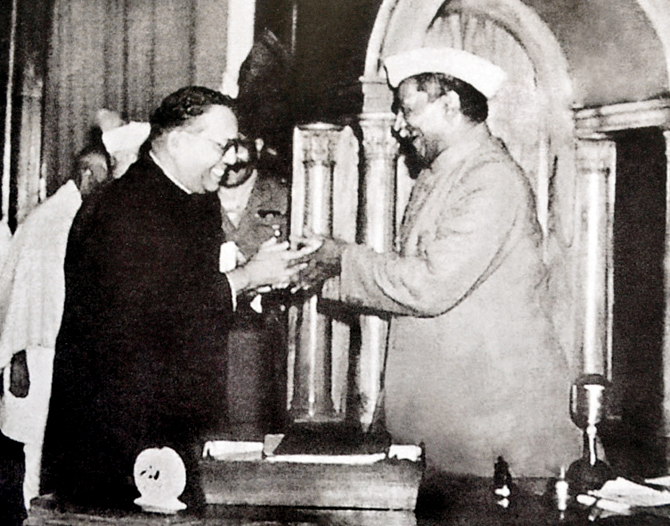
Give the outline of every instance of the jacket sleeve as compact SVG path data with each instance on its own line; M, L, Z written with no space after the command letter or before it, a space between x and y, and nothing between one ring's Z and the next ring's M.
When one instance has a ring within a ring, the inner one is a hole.
M467 174L451 192L435 218L432 229L419 232L416 249L408 251L410 255L402 256L395 253L377 253L367 247L352 244L344 250L342 261L341 299L348 303L401 315L428 317L443 314L461 302L486 280L501 262L525 219L524 207L526 198L517 177L510 177L512 169L503 163L491 163L479 167Z

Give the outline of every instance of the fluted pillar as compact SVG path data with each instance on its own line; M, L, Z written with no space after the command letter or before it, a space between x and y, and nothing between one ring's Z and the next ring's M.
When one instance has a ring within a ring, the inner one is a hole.
M289 377L289 408L295 422L326 421L334 417L331 377L332 360L331 347L332 334L330 318L317 311L318 295L312 295L299 307L291 307L289 319L291 326L289 333L289 369L292 373ZM296 128L294 138L294 172L292 198L291 235L299 235L309 232L318 235L331 236L333 232L333 175L336 148L341 128L330 124L316 123Z
M614 142L605 138L580 139L577 144L578 189L577 188L578 204L577 217L581 217L579 234L581 299L579 322L581 322L582 342L582 369L585 374L603 374L611 380L611 361L613 306L613 227L616 172L616 150Z
M361 190L362 198L362 219L360 237L363 242L378 252L392 251L395 229L395 211L396 192L395 161L397 154L397 143L391 134L391 127L395 116L390 113L368 114L360 116L360 124L363 134L363 146L365 161L365 171ZM376 316L363 314L360 318L361 336L361 347L357 373L357 394L360 401L359 416L364 429L368 428L372 421L374 412L380 393L387 342L388 322Z

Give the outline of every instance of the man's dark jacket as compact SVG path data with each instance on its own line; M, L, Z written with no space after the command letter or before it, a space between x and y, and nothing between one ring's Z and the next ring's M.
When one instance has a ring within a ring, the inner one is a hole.
M188 468L188 489L197 485L197 460L192 448L210 426L215 426L225 411L225 363L226 333L232 318L231 290L225 275L219 273L219 251L223 239L219 204L216 194L189 195L170 181L149 157L142 157L122 178L111 183L99 196L83 205L74 222L68 242L65 265L66 295L63 319L56 346L53 389L44 447L44 489L54 491L65 500L125 506L137 495L132 476L135 457L146 447L171 446L181 454Z

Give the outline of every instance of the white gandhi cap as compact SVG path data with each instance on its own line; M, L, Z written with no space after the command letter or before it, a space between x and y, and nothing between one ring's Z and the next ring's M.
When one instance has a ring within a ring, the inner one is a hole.
M150 134L150 124L143 122L134 122L134 121L122 126L103 132L102 139L104 145L109 154L113 156L116 153L128 150L138 151Z
M506 73L500 68L487 60L463 50L451 48L419 48L388 57L384 61L389 83L394 89L404 80L410 77L424 73L441 73L461 80L471 85L485 96L490 99L498 90L506 78Z

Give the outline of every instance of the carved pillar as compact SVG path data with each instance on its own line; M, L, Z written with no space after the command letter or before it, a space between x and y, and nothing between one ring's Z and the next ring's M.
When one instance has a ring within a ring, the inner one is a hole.
M336 151L333 178L333 224L332 233L335 238L352 243L356 242L358 214L359 188L359 142L350 126L345 126L340 133ZM344 418L347 413L347 401L349 397L349 379L351 339L351 316L342 316L341 312L331 320L331 359L332 399L335 412L338 416ZM322 292L321 298L340 299L340 277L327 281Z
M363 146L365 158L365 172L361 189L362 199L362 208L361 241L378 252L392 251L395 228L395 208L396 186L394 165L397 153L397 143L391 135L391 127L395 116L390 113L363 114L359 119L363 134ZM357 375L358 397L360 401L359 416L364 430L372 423L374 410L379 397L384 365L387 340L388 322L376 316L366 315L360 317L361 335L361 347Z
M289 379L289 401L291 413L295 422L324 421L334 418L334 413L331 392L331 345L332 335L330 318L317 311L318 295L308 298L301 307L292 307L290 315L289 369L293 371ZM341 128L328 124L318 123L297 127L294 137L294 176L292 196L291 229L292 235L300 235L308 231L318 235L332 236L333 226L333 174L336 146Z
M577 144L578 188L578 215L581 219L579 237L582 298L578 327L581 321L582 343L582 368L584 373L594 373L606 375L611 381L611 365L613 302L613 227L616 171L616 153L615 142L597 136L596 138L580 139Z

